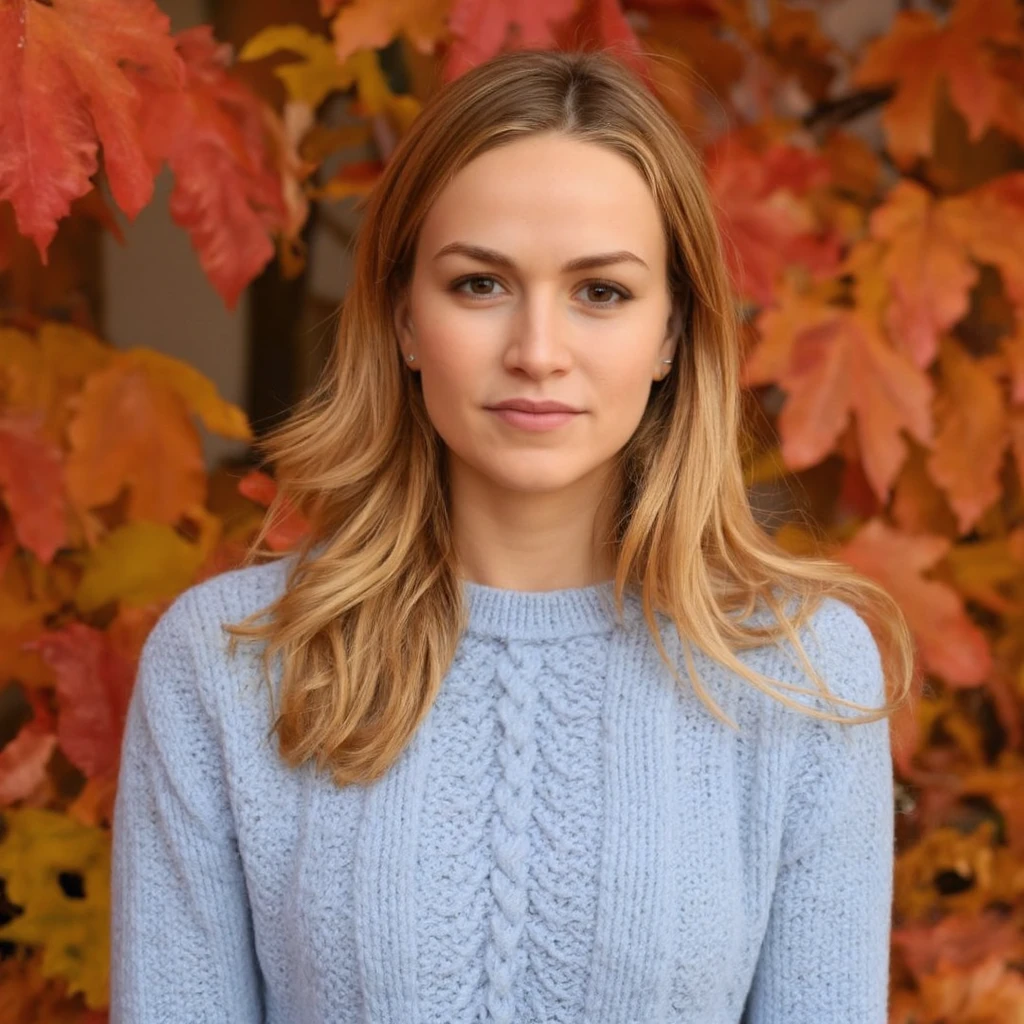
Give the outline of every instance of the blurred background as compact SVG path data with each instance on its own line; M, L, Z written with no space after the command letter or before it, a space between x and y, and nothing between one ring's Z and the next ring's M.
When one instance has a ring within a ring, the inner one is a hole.
M610 49L641 76L702 155L745 331L746 477L756 514L788 551L835 556L882 583L899 600L916 638L920 671L912 702L893 720L898 848L890 999L892 1024L1024 1023L1024 733L1024 6L1016 0L460 0L110 0L86 6L0 0L0 1023L107 1021L109 833L124 716L142 643L161 612L185 587L237 564L275 495L273 467L261 464L251 444L284 417L320 373L351 278L351 250L363 200L398 142L435 90L498 51L523 47ZM283 509L268 540L284 550L304 533L302 515ZM103 73L86 74L85 53Z

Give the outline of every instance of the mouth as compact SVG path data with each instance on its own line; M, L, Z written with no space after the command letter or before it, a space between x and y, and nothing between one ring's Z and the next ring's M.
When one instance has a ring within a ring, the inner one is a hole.
M566 409L553 411L534 412L516 408L500 407L487 410L506 424L518 429L533 432L547 431L566 425L582 414L575 411Z

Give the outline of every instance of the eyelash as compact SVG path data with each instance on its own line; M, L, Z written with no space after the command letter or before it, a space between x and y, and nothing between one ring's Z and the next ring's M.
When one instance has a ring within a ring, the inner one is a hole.
M624 303L632 299L632 295L620 287L609 282L597 280L584 283L583 287L598 287L608 289L620 296L618 302L587 302L586 304L596 308L605 307L610 308ZM452 283L451 288L452 292L458 292L464 285L474 281L484 280L497 282L496 278L490 275L470 275L459 279ZM482 300L492 298L492 295L475 295L465 292L470 298Z

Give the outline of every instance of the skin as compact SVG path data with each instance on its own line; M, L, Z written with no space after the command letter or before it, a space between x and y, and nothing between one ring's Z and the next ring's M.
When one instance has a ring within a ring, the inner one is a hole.
M422 225L411 283L395 304L395 327L405 368L420 373L425 406L448 450L454 539L463 579L519 591L543 591L592 585L615 575L611 549L604 543L619 486L612 461L638 427L653 385L672 368L660 361L674 358L680 321L667 281L667 245L657 205L644 179L626 158L597 145L551 134L531 136L485 153L463 168L436 200ZM583 412L564 426L532 434L507 424L485 408L507 398L561 401ZM563 266L574 258L627 250L642 259L565 272ZM514 267L454 252L435 258L440 249L456 242L485 247L511 258Z

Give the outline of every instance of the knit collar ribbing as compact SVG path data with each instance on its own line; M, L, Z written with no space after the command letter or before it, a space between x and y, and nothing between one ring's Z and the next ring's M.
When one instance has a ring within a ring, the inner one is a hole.
M547 641L576 636L608 633L618 625L614 600L614 580L609 580L583 587L543 591L523 591L493 587L463 579L462 584L469 611L467 631L475 634L505 639ZM628 625L636 620L639 600L628 588L624 595L624 624Z

